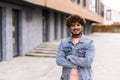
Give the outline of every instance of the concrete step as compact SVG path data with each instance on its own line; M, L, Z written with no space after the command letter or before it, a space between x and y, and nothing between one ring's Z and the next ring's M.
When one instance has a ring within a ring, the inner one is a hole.
M53 53L49 54L51 53L41 53L37 54L39 53L34 53L30 52L29 54L26 54L26 56L39 57L46 57L47 59L47 57L51 58L55 58L56 56L56 54L51 54Z
M52 53L56 54L57 51L45 50L34 50L30 52L35 53Z
M55 45L45 44L47 45L42 45L38 47L45 48L55 48L59 46Z
M40 57L46 57L55 58L56 56L57 51L59 42L55 41L57 42L47 42L43 43L35 49L30 52L25 55L27 56Z
M51 50L56 51L57 50L56 47L52 47L48 48L44 47L39 47L33 50Z

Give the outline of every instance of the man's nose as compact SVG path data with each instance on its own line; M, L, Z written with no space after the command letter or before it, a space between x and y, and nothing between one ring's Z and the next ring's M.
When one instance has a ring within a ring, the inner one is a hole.
M74 28L78 28L77 24L76 26L75 24Z

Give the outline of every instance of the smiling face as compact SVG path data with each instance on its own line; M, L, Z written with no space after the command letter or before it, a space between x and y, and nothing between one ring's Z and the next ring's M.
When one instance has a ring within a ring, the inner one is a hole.
M72 15L66 18L66 24L72 34L72 38L73 36L75 38L76 36L76 38L81 36L82 30L83 32L83 27L86 23L86 20L78 15Z
M72 37L80 37L81 33L82 33L83 27L79 22L74 22L76 23L72 23L72 24L69 28L70 32L72 33Z

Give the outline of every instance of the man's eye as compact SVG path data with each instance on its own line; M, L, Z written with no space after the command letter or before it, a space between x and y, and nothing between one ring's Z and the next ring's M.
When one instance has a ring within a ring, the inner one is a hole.
M77 26L82 26L79 24L77 24Z

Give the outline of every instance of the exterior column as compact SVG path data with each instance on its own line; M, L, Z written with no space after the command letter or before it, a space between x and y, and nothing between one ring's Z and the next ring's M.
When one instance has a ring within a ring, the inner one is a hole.
M13 46L12 33L12 8L8 7L4 7L3 10L3 27L4 25L3 30L3 54L4 52L3 56L3 60L9 60L13 58Z

